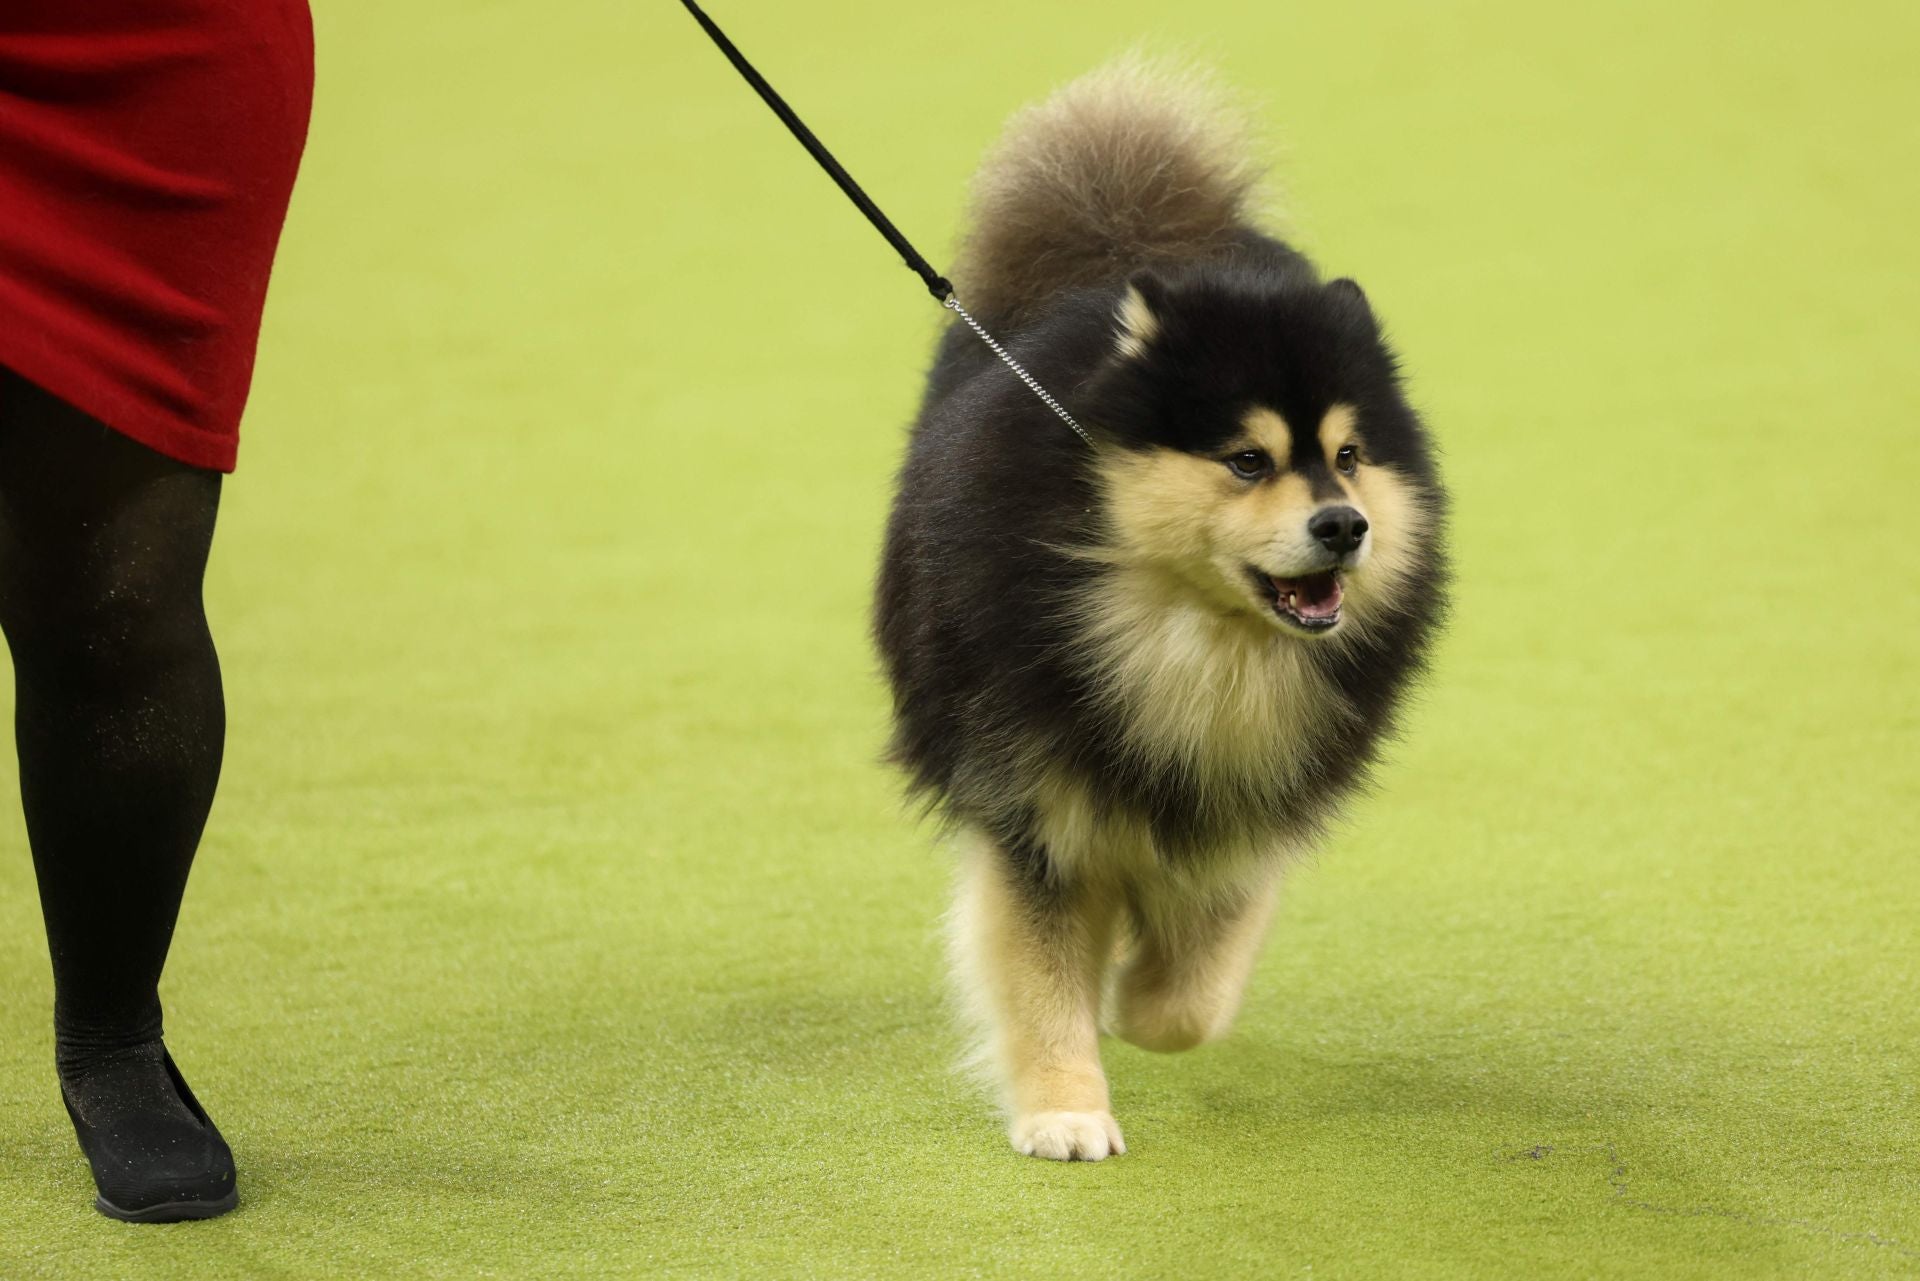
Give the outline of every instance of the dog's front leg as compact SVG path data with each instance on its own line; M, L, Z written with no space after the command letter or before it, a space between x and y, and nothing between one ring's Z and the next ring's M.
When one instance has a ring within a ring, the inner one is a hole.
M1018 860L993 841L970 841L955 919L955 946L977 1010L987 1026L988 1044L1012 1117L1008 1137L1021 1153L1058 1160L1099 1160L1126 1150L1112 1111L1098 1050L1098 1016L1102 971L1110 946L1117 903L1087 886L1057 884L1037 871L1045 855Z
M1109 1030L1141 1048L1162 1052L1186 1050L1225 1034L1238 1011L1247 981L1257 961L1278 897L1279 874L1277 866L1249 885L1221 898L1177 898L1156 902L1149 897L1135 903L1132 924L1132 944L1113 985Z

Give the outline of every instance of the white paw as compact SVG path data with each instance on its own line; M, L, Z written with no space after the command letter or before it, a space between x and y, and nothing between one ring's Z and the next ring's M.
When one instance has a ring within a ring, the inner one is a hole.
M1110 1112L1052 1111L1026 1114L1015 1119L1008 1133L1014 1148L1022 1154L1054 1160L1100 1161L1110 1155L1124 1154L1126 1148L1119 1128Z

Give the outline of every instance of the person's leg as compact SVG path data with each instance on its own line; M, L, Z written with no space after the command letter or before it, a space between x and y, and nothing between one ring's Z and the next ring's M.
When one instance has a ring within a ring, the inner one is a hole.
M119 435L19 377L0 369L0 619L15 667L17 744L23 804L54 970L57 1061L63 1092L102 1191L102 1209L169 1218L217 1212L233 1200L232 1158L165 1058L157 988L187 877L214 794L226 728L219 667L202 606L202 582L220 491L220 476L177 463Z

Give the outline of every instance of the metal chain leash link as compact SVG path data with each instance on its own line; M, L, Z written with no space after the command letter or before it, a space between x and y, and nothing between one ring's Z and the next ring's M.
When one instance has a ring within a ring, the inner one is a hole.
M1008 353L994 337L969 314L953 295L949 294L941 303L944 307L956 313L1016 376L1090 447L1094 447L1094 441L1063 406L1016 360Z

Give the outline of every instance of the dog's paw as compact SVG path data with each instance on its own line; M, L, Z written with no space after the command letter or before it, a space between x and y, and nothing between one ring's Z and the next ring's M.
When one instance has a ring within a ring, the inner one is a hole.
M1119 1128L1110 1112L1051 1111L1026 1114L1015 1119L1008 1132L1014 1149L1025 1155L1060 1161L1099 1161L1110 1155L1124 1154L1126 1148Z

